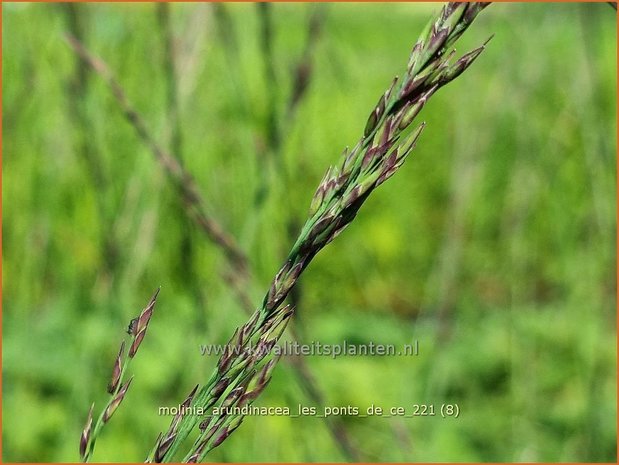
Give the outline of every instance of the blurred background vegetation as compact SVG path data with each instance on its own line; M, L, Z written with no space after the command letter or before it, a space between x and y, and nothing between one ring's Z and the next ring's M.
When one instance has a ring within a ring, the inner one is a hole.
M228 268L223 254L186 217L176 189L123 115L104 81L81 64L63 38L67 32L78 36L90 51L105 60L161 146L174 152L196 179L210 212L247 252L255 279L245 289L258 306L306 214L314 188L345 146L355 144L375 103L395 75L404 71L410 47L440 4L281 4L259 7L253 4L172 4L167 8L150 4L3 4L3 461L77 461L78 440L91 401L99 412L123 331L157 286L163 287L147 337L131 368L136 377L124 402L98 441L95 461L142 461L170 419L156 415L159 406L177 406L195 384L206 380L216 360L200 356L199 344L224 343L246 316L221 274ZM307 357L305 361L319 385L326 405L358 407L458 403L460 418L341 418L358 458L365 461L616 461L616 13L606 4L540 4L495 4L486 9L456 45L461 54L496 34L485 52L467 72L432 98L420 117L428 124L413 155L398 174L370 198L351 227L317 257L300 282L296 327L302 341L405 344L419 339L419 357ZM252 417L210 457L217 461L350 461L321 418ZM258 406L312 405L289 364L280 363Z

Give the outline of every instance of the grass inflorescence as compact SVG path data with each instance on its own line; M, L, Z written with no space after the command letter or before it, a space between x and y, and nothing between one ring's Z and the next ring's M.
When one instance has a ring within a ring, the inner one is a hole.
M268 383L277 360L269 351L278 341L294 312L284 301L311 260L352 222L362 205L374 189L391 177L403 163L414 147L425 123L414 126L413 122L429 98L441 87L452 81L468 68L484 49L485 44L456 59L449 49L487 4L483 3L447 3L435 20L431 21L414 46L404 76L395 79L369 115L363 136L352 150L345 149L339 164L328 169L311 202L309 216L287 258L273 280L260 308L256 310L249 320L235 331L209 380L201 389L192 392L186 401L190 405L207 410L215 406L228 407L241 407L252 403ZM199 434L183 461L196 462L203 460L208 452L221 444L244 421L241 414L228 415L225 410L219 415L213 415L203 419L188 415L173 419L170 429L159 438L147 460L156 462L169 461L192 431L199 425ZM250 351L249 347L259 347L266 350Z
M111 378L107 390L111 397L93 426L93 418L94 402L91 406L87 418L86 424L80 438L79 450L82 461L87 462L91 459L97 439L104 425L108 423L124 399L133 380L133 376L124 381L130 362L135 356L146 334L149 322L152 316L160 289L157 289L146 306L137 317L131 320L127 332L130 336L131 345L129 349L125 352L125 341L123 340L113 366Z

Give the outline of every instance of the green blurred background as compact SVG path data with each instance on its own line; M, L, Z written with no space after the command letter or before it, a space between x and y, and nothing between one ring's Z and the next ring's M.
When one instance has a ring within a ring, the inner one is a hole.
M200 186L210 213L237 239L248 255L256 278L247 290L257 306L294 239L323 173L362 133L368 114L393 77L404 70L412 43L441 4L276 4L261 11L255 4L173 4L166 10L151 4L3 4L3 461L76 461L79 437L91 401L103 408L111 366L128 321L137 314L158 285L162 288L149 332L130 370L136 377L124 402L98 441L95 461L142 461L170 419L156 415L158 406L177 406L196 383L205 382L216 360L200 356L199 344L224 343L246 316L221 276L227 265L221 253L185 216L176 191L123 115L102 79L81 66L65 41L64 33L78 34L91 51L106 61L160 144L177 152ZM428 124L414 153L398 174L371 196L350 228L318 256L302 278L295 322L302 341L405 344L419 339L419 357L306 357L328 405L358 407L458 403L460 418L341 418L361 461L616 461L616 13L606 4L491 4L455 46L461 54L496 34L487 49L469 70L432 98L420 117ZM218 461L348 461L320 418L252 417L209 458ZM312 405L288 364L280 363L268 388L255 406ZM292 112L288 112L298 67L308 76L308 87ZM165 50L172 45L176 69L172 76ZM321 27L308 34L311 17Z

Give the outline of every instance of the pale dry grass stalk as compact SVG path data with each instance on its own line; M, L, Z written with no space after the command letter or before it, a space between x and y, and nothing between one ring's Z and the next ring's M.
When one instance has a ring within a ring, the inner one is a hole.
M311 202L309 216L285 262L278 272L265 296L261 307L255 311L250 320L235 331L209 380L201 389L193 392L188 399L188 404L206 411L215 406L223 408L222 413L201 419L193 415L187 415L174 419L167 432L161 435L146 461L170 461L188 436L198 425L200 433L183 461L196 462L203 460L208 452L222 443L242 423L243 415L237 411L226 412L225 408L249 406L265 387L269 380L277 359L270 351L279 339L293 313L291 307L283 305L285 299L315 255L336 237L352 222L362 205L374 189L391 177L403 163L415 144L424 126L424 122L415 127L412 123L427 101L437 90L459 76L484 50L485 44L455 60L450 48L487 4L481 3L447 3L435 20L431 21L413 48L405 74L402 78L395 78L389 89L382 95L367 121L363 136L353 149L345 149L340 163L327 171Z

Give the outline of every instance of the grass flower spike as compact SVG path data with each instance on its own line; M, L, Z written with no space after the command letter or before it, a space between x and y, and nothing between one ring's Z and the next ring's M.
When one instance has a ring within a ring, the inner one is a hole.
M134 377L123 383L124 376L127 370L130 361L135 355L145 335L149 320L152 316L159 290L158 288L147 305L142 311L138 317L132 320L135 324L135 331L128 331L132 338L131 348L125 353L125 341L122 342L113 366L111 379L107 387L107 392L112 396L93 427L93 415L94 403L90 408L85 426L80 438L80 443L79 447L80 457L83 462L88 462L92 456L96 441L104 425L108 423L124 399Z
M483 51L485 44L457 59L450 47L466 29L487 3L447 3L435 20L429 24L412 49L406 72L402 78L395 78L388 90L382 95L368 117L363 136L352 150L345 149L339 164L328 169L311 202L309 216L287 258L273 280L261 306L246 323L235 331L209 380L194 396L195 388L190 397L192 406L201 407L205 410L218 406L219 415L209 415L204 419L189 415L174 419L167 434L160 436L147 461L171 461L182 443L197 426L200 432L184 461L195 462L203 460L208 452L219 445L242 423L243 415L234 410L229 415L226 409L251 404L270 380L277 358L270 355L270 350L278 341L293 313L293 309L283 304L287 296L315 255L336 237L351 223L362 205L374 189L391 177L403 163L414 147L424 127L424 123L414 126L413 122L429 98L440 88L459 76ZM263 349L251 351L252 347Z

